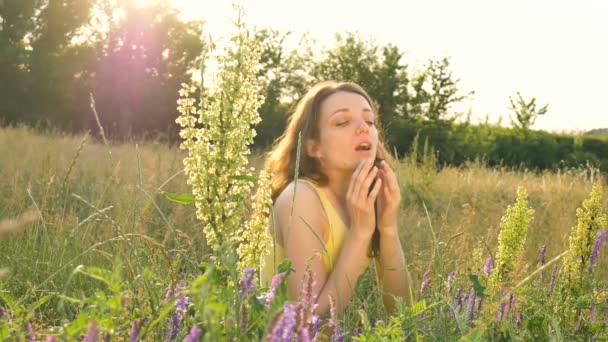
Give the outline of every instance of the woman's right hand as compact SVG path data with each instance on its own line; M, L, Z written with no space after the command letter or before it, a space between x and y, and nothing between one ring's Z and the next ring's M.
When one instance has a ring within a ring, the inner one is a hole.
M375 211L374 203L381 187L381 179L376 177L379 169L373 165L374 157L361 162L352 174L346 196L347 208L350 219L350 225L351 233L362 239L371 239L375 228ZM376 181L370 192L370 187L375 178Z

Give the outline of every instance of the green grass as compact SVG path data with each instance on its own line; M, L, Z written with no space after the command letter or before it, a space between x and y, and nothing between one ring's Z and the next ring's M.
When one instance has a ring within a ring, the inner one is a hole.
M42 218L35 223L24 226L22 231L0 239L0 266L10 272L0 285L3 296L27 304L51 294L51 300L38 309L34 320L39 327L59 326L75 318L83 307L62 300L63 296L83 298L103 288L94 278L78 276L78 265L92 266L110 270L119 268L122 285L134 293L161 293L173 280L193 279L202 274L200 265L208 259L208 252L192 207L168 201L160 192L189 193L181 163L185 154L176 147L152 142L131 142L105 146L91 137L66 135L54 132L41 133L25 127L0 129L0 222L33 210ZM403 209L400 218L401 239L414 283L412 291L417 292L422 275L428 268L442 276L457 268L480 268L472 263L472 249L482 246L485 257L496 254L499 221L507 206L514 202L518 185L525 187L529 193L530 205L536 211L528 235L522 273L531 273L537 267L539 247L547 244L547 261L567 249L569 231L576 222L575 210L589 194L594 180L606 184L606 178L593 170L575 170L537 173L524 170L490 169L474 162L462 167L446 167L437 172L402 161L397 170L402 189ZM380 312L376 297L367 290L374 285L369 271L361 282L355 299L344 317L346 326L358 320L357 309L364 305L372 317ZM604 282L608 281L608 258L604 249L600 255L596 277ZM264 157L259 153L251 158L252 165L260 168ZM604 186L604 209L608 204L608 187ZM145 272L155 275L143 280ZM137 301L132 307L148 305Z
M181 166L182 152L175 148L149 142L139 150L140 171L135 143L128 143L112 146L112 160L110 160L107 147L94 142L89 136L83 144L83 136L68 136L55 133L40 134L26 128L0 129L0 188L3 195L0 199L0 219L12 218L34 208L42 218L37 223L24 227L22 232L10 236L0 241L0 267L8 268L10 276L2 282L3 291L29 302L47 294L76 293L92 293L98 285L95 281L82 277L73 277L73 271L79 265L94 266L111 269L116 256L123 261L125 279L129 285L147 267L156 274L172 275L177 271L195 273L204 254L204 243L196 233L198 224L190 207L177 205L166 200L158 191L188 192ZM63 316L69 319L75 312L57 313L51 304L41 310L46 318L57 321ZM182 265L172 265L176 255L181 255ZM163 285L167 285L171 278L166 278ZM173 238L174 230L178 238Z

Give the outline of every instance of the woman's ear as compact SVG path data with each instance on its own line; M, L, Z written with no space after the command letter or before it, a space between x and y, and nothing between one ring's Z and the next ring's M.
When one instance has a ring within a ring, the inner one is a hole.
M305 144L305 151L306 155L312 158L319 158L319 152L318 145L316 141L312 139L308 139Z

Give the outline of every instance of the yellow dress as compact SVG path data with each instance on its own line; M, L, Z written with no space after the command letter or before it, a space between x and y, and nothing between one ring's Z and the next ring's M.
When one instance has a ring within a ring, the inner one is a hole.
M335 262L337 258L347 232L347 228L342 219L330 201L324 190L311 180L301 178L301 180L309 184L315 191L320 200L329 225L329 232L327 241L324 241L326 251L321 251L323 262L328 273L332 271ZM266 254L264 258L264 264L262 269L260 278L262 286L269 286L273 275L277 273L277 268L285 258L285 252L282 246L277 243L272 243L270 250Z

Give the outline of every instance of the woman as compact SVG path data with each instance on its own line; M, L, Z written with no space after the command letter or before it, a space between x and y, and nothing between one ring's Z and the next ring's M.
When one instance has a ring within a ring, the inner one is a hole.
M293 269L288 282L289 297L295 300L300 292L303 274L309 262L315 281L314 291L317 295L317 312L324 313L329 310L329 295L335 299L338 310L344 309L351 299L356 282L368 266L371 255L375 258L378 284L382 291L385 307L390 310L394 309L395 297L400 297L409 302L409 277L398 233L397 219L401 196L397 179L390 165L393 160L378 135L378 115L368 94L358 85L351 83L323 82L312 88L303 98L290 118L287 129L267 158L265 167L272 177L272 198L274 202L274 255L267 257L263 277L267 281L276 270L275 266L285 258L291 260ZM301 143L298 174L294 181L299 135ZM376 157L383 159L379 166L373 166Z

